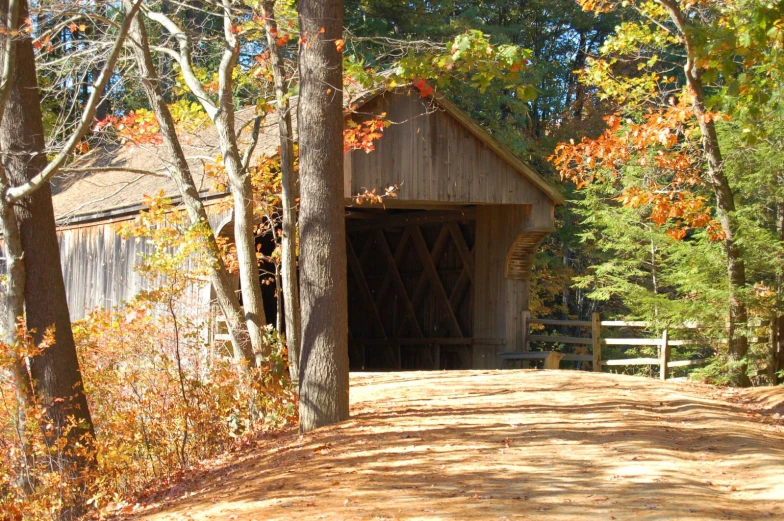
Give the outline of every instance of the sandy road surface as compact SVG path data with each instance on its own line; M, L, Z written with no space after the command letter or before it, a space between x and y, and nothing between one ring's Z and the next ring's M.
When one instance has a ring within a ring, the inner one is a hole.
M461 372L352 374L352 420L305 436L287 432L259 448L226 458L210 471L197 474L136 514L139 520L510 520L515 519L588 520L737 520L784 519L784 425L775 416L760 416L721 391L693 383L666 383L641 378L571 371L469 371ZM784 399L784 387L765 395L766 400Z

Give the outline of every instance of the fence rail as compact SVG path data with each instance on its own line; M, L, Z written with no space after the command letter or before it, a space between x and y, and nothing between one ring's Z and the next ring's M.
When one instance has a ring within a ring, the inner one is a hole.
M526 360L536 357L523 354L530 353L529 343L534 342L585 346L589 346L591 355L569 354L558 354L559 360L592 361L594 371L601 371L602 366L659 365L659 377L665 381L669 375L669 368L686 367L704 364L706 359L671 360L672 348L679 346L699 345L703 342L696 340L670 339L670 330L700 329L700 324L688 322L663 329L659 338L601 338L602 330L609 328L652 328L652 323L641 321L601 320L598 313L594 313L590 321L576 320L539 319L531 317L529 312L523 312L523 335L522 344L524 353L502 353L502 363L506 360L517 359ZM659 355L655 358L650 357L619 359L602 359L602 346L630 346L657 347ZM530 327L535 324L542 325L586 328L591 336L575 336L531 334Z

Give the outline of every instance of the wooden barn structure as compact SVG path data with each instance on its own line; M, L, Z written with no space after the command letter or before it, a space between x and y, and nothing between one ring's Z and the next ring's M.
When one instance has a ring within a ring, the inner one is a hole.
M344 176L348 263L347 270L350 362L352 370L496 368L499 353L519 349L522 336L522 312L528 309L529 283L534 255L543 238L554 231L554 206L564 203L562 196L536 173L451 102L439 97L422 98L417 91L400 89L372 94L357 104L356 113L370 117L384 112L393 123L377 143L374 153L346 152ZM175 187L165 174L166 165L156 145L104 150L81 163L100 170L64 176L56 181L54 201L59 227L62 262L72 316L76 319L92 308L116 306L142 289L145 283L132 269L149 244L123 240L117 233L116 222L134 218L143 207L144 196L164 191L177 201ZM197 184L202 182L207 202L217 201L226 194L211 193L203 174L205 162L217 155L217 141L211 129L189 135L185 146ZM355 204L353 195L398 184L397 197L385 199L384 205ZM258 141L257 154L273 155L277 150L277 122L269 118ZM205 325L212 327L210 287L195 288L193 296L205 318ZM231 211L214 212L210 219L215 234L232 236ZM274 294L264 294L268 319L275 316ZM237 120L249 120L252 111L240 111ZM262 249L274 247L272 241L259 238Z

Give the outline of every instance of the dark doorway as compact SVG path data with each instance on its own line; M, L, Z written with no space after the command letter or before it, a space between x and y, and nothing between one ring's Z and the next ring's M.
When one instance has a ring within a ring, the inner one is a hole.
M473 294L475 217L473 209L430 211L420 210L352 211L347 220L347 236L349 311L349 346L351 370L383 370L458 369L471 367L473 334Z
M277 228L267 230L261 235L256 236L255 242L257 251L261 256L259 264L259 278L264 306L265 316L268 324L278 327L278 299L276 279L276 273L277 266L272 257L275 252L277 245L276 237L278 232ZM280 322L280 329L285 328L282 319Z

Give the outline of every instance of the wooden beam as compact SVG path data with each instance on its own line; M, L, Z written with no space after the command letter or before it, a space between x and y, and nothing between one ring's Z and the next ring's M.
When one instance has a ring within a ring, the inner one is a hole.
M657 365L661 362L658 358L631 358L633 359L611 360L602 361L602 365L611 366L638 365Z
M347 230L351 232L396 228L414 225L436 224L449 222L472 221L476 219L476 210L473 208L462 211L418 211L395 214L385 214L377 216L373 219L364 219L358 220L348 219L346 223Z
M668 365L670 357L669 333L667 328L664 328L662 336L660 350L660 379L665 382L668 377Z
M468 273L473 284L474 281L474 257L472 252L468 247L464 237L459 227L456 222L450 222L445 225L448 229L453 239L464 266L464 267L468 268Z
M473 282L474 273L473 272L474 268L473 264L470 268L464 265L463 269L460 274L453 288L450 297L449 295L450 304L453 310L457 309L466 291L470 291L470 287ZM469 252L472 259L474 254L474 248Z
M471 277L469 274L468 269L464 267L457 280L449 298L450 306L455 310L460 303L461 299L466 289L468 289L471 281Z
M470 345L474 343L474 339L470 338L432 337L434 338L398 338L394 339L390 338L383 339L377 338L356 338L348 340L352 343L368 345L390 345L394 344L405 345L432 345L436 344L443 345Z
M502 346L507 345L507 339L489 338L473 338L473 344L486 345L497 345Z
M656 325L650 322L642 321L609 320L607 321L602 321L600 325L611 327L626 327L645 328L649 327L652 328ZM701 325L693 322L685 322L680 324L669 326L669 329L698 329L702 327Z
M403 282L398 270L398 256L402 257L403 250L410 234L406 229L401 238L401 242L394 256L392 254L385 236L382 230L377 230L377 241L382 253L389 265L386 280L387 278L393 282L396 288L396 293L402 301L405 309L404 322L407 315L414 326L416 332L420 337L424 336L416 317L415 310L408 296ZM386 295L386 291L379 291L378 298L376 302L377 307L382 302Z
M361 293L375 320L383 337L387 337L384 326L371 292L352 244L350 240L346 240L347 248L348 262Z
M532 323L544 325L568 326L589 327L593 325L592 321L568 320L544 319L534 318L530 318L528 322Z
M429 250L419 227L417 226L411 226L411 231L413 242L417 250L424 267L424 272L429 280L431 289L441 304L447 315L447 320L449 328L452 334L459 337L463 337L463 333L451 307L450 303L443 286ZM444 226L439 237L448 232Z
M592 345L592 339L589 338L557 336L539 335L528 335L528 341L533 342L541 342L558 343L569 344L588 345Z
M601 345L635 346L660 346L662 341L661 339L645 339L633 338L635 339L627 338L610 338L606 339L601 339Z
M601 351L601 322L599 313L594 312L592 315L591 325L592 353L593 372L601 372L601 358L602 360Z
M708 361L705 359L692 359L694 360L671 361L667 363L668 368L680 367L684 367L696 365L701 365L706 363Z
M420 260L423 264L423 272L418 280L410 300L414 311L424 297L428 279L427 271L424 267L424 260ZM432 258L438 258L446 245L446 239L448 235L448 231L444 228L442 228L432 250L429 254L432 262ZM407 227L406 230L413 239L413 231L415 230L419 231L421 237L421 231L415 226L411 227Z
M562 361L572 361L589 362L593 362L593 355L584 355L572 354L568 353L563 355Z
M614 327L649 327L652 325L648 322L642 321L631 321L611 320L606 321L601 321L601 326Z
M405 248L410 238L410 232L406 228L403 233L393 256L388 259L389 263L389 268L381 284L376 300L376 304L380 306L382 304L393 281L393 272L399 276L398 264L405 252ZM388 243L382 229L376 230L376 236L380 247L384 248L391 253Z

